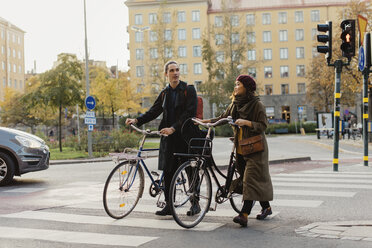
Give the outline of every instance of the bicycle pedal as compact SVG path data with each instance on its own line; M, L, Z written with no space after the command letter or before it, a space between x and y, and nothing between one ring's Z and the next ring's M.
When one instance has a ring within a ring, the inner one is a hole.
M155 171L151 171L151 175L159 177L159 174Z
M164 208L166 204L165 202L157 202L157 207L162 208Z

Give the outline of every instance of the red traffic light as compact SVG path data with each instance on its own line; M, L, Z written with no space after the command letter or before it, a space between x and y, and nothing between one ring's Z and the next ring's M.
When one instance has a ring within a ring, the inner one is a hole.
M340 26L342 30L341 36L340 37L342 40L341 48L343 57L347 57L350 61L351 57L355 56L355 20L343 20Z

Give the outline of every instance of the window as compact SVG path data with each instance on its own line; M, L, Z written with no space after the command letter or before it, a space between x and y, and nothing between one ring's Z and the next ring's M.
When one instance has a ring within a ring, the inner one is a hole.
M157 14L155 13L150 13L149 16L149 24L157 24Z
M280 59L288 59L288 48L280 48Z
M240 39L239 33L232 33L231 36L231 40L232 44L238 44L239 43L239 39Z
M224 35L222 34L217 34L215 35L216 45L220 45L224 44Z
M289 67L287 66L280 66L280 74L281 78L289 77Z
M17 80L15 78L14 83L14 88L17 88Z
M256 37L255 32L248 32L247 35L247 40L248 44L252 44L256 42Z
M271 42L271 31L263 31L263 42Z
M203 82L198 80L193 82L195 83L194 84L196 91L199 91L201 83Z
M271 107L267 107L265 108L266 110L266 116L269 118L274 118L275 116L275 107L269 106Z
M143 60L144 58L144 49L136 49L136 60Z
M193 28L192 31L192 38L195 39L193 40L200 39L200 28Z
M269 13L263 13L262 16L262 24L265 25L270 25L271 23L271 14Z
M218 69L216 75L216 79L219 80L223 80L224 79L224 75L225 75L224 71L220 69Z
M178 56L182 58L184 58L188 55L187 54L186 46L180 46L178 49Z
M312 10L311 13L311 21L314 22L319 22L320 20L320 15L319 10Z
M170 23L171 21L171 13L170 12L167 12L163 13L163 22L166 23Z
M296 50L296 58L299 59L303 59L305 56L304 52L305 53L304 47L297 47Z
M172 40L172 30L165 30L164 34L164 38L167 42L168 41Z
M304 30L302 29L296 29L295 36L296 37L296 41L300 41L304 40Z
M272 78L272 67L270 66L271 67L267 66L269 67L264 67L264 74L265 78Z
M16 51L17 50L13 49L13 57L16 58Z
M239 16L235 15L233 15L230 17L231 25L237 27L235 26L239 26Z
M273 85L265 85L265 95L273 95Z
M300 23L304 22L303 13L303 11L295 11L295 21L296 23Z
M157 33L156 31L150 31L150 35L149 36L150 42L154 42L158 40Z
M256 25L255 24L255 15L253 14L247 14L246 17L246 24L250 26Z
M318 32L316 28L312 28L312 33L311 31L312 35L312 40L316 40L316 39Z
M223 25L223 17L221 16L215 16L215 26L218 27L222 27Z
M286 30L280 30L279 33L279 41L283 42L288 41L288 31Z
M157 59L158 57L158 49L156 48L150 48L150 58L153 59Z
M317 47L313 47L312 50L312 56L313 58L318 56L319 54L317 51Z
M193 56L196 57L201 57L201 46L193 46Z
M248 68L248 75L252 76L252 77L256 78L256 68L255 67L252 67Z
M298 93L301 94L307 93L306 92L305 83L298 83L297 85Z
M136 76L139 77L143 77L144 75L144 66L136 66Z
M194 74L202 74L202 64L200 63L194 63L193 68L194 66Z
M247 59L250 61L255 61L256 59L256 51L254 50L248 50L247 55Z
M136 14L135 17L135 24L138 25L142 25L143 24L142 15L143 14Z
M178 29L178 40L186 40L186 29Z
M11 87L12 85L12 79L9 79L8 83L8 87Z
M5 52L5 48L6 47L2 46L2 51L1 49L3 55Z
M22 43L21 42L21 38L19 36L18 38L18 44ZM20 81L20 85L21 83L23 81Z
M264 49L264 60L271 60L272 58L272 49Z
M287 84L281 84L281 94L284 95L289 94L289 85Z
M172 49L170 47L166 47L164 50L164 56L167 58L171 58L172 56Z
M6 87L6 79L7 78L3 77L3 87Z
M180 73L183 75L186 75L188 73L187 64L181 64L179 65L180 69Z
M278 15L278 23L281 24L286 24L287 22L287 13L285 12L279 12Z
M200 11L198 10L194 10L196 11L192 11L192 22L199 22L200 20Z
M158 69L159 69L158 65L151 65L150 69L151 73L152 78L153 77L158 76Z
M1 33L1 38L4 39L4 30L2 28Z
M296 68L296 72L298 77L305 77L305 66L303 65L297 65Z
M2 61L2 69L5 70L5 63L6 62Z
M21 53L22 52L18 51L18 58L21 59Z
M136 31L135 34L135 42L139 43L143 42L143 36L144 38L143 32L140 32Z
M232 53L232 61L234 61L235 62L240 60L240 55L238 51L237 50L233 50Z
M177 21L180 23L186 22L186 15L185 11L178 11L177 14Z
M217 51L216 54L216 61L219 63L223 63L225 61L224 52L222 51Z

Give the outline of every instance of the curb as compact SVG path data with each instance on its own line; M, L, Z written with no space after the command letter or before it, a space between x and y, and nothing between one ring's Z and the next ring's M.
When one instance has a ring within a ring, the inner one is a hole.
M311 157L297 157L295 158L288 158L284 159L272 160L269 161L269 165L284 163L297 162L307 161L311 161Z

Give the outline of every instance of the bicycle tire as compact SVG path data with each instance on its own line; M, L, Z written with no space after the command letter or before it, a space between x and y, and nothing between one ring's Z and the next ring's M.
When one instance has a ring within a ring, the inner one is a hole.
M235 212L240 213L243 206L243 195L239 193L232 192L229 199L231 205ZM236 168L233 174L232 180L239 178L239 174Z
M170 200L171 210L174 220L181 226L185 228L190 228L194 227L201 222L205 215L209 210L212 197L212 188L211 179L208 171L200 168L200 161L187 161L180 166L173 177L170 188ZM199 164L195 166L198 162Z
M117 165L110 173L107 179L104 187L103 196L103 202L104 208L107 214L111 217L115 219L121 219L130 214L137 204L139 200L142 196L144 188L144 174L141 166L136 166L136 163L131 163L128 161L124 161Z

